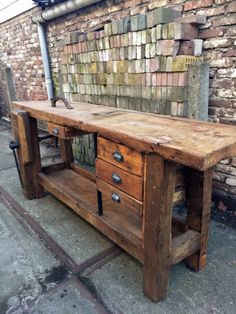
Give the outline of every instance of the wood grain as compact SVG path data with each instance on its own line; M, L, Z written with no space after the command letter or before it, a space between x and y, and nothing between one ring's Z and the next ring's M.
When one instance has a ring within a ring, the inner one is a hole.
M178 263L189 256L192 255L198 251L200 247L200 233L196 231L192 230L189 230L184 233L172 239L171 246L171 250L170 265L173 265Z
M72 103L74 110L67 110L63 104L58 104L57 108L52 108L49 101L33 101L31 102L14 102L12 106L20 108L29 112L30 116L52 123L73 128L92 133L97 132L102 136L110 139L141 152L156 152L165 159L200 170L204 170L213 166L223 159L228 157L232 157L236 155L236 127L181 118L176 118L132 111L97 105L82 103Z
M23 192L25 197L29 199L31 199L35 198L34 181L33 174L32 163L23 164L23 160L22 151L19 147L19 149L17 149L17 153L19 164L20 171L23 183ZM22 142L22 137L19 136L20 132L19 128L18 127L18 120L19 115L27 115L27 113L19 109L17 110L12 111L11 116L13 128L13 134L14 140L17 144L19 142L20 148L22 144L25 149L25 143L23 143ZM29 125L27 122L28 130L26 131L30 132ZM21 130L23 126L21 123ZM22 120L23 121L26 119Z
M140 201L142 201L143 195L143 179L140 177L129 173L100 159L96 159L96 176L102 180L106 182L120 190L126 193ZM118 175L121 179L122 180L120 184L115 183L112 178L113 173L114 174Z
M154 154L151 154L146 156L145 179L144 202L144 217L145 221L144 226L144 266L143 270L144 274L144 292L151 300L158 301L166 297L169 274L169 261L171 249L172 208L175 185L176 168L175 164L165 161L160 157Z
M72 148L72 140L70 139L65 139L59 138L60 148L61 154L61 158L65 163L68 168L69 168L71 163L73 163L74 160Z
M105 139L101 137L98 137L97 142L97 150L98 148L97 154L98 158L108 162L126 171L136 175L138 176L142 176L143 174L143 155L138 152L123 145L118 144L109 140ZM119 152L122 155L123 159L121 162L116 161L116 160L113 155L115 152Z
M192 229L200 233L201 237L200 245L200 249L198 253L194 254L186 259L185 262L188 266L197 271L204 268L206 264L206 260L208 240L209 226L211 210L212 181L213 168L211 168L203 172L191 169L187 169L186 174L186 182L187 180L186 189L186 196L188 209L187 220L187 224L188 228Z
M58 138L67 139L72 138L76 136L81 136L87 133L81 131L77 129L71 128L66 127L51 123L48 123L47 128L49 133L53 135L53 136L57 136Z
M119 203L114 204L119 208L124 207L124 210L131 211L135 213L139 216L142 216L143 214L142 202L139 201L114 187L110 185L99 179L97 179L96 182L98 190L102 192L103 194L107 196L107 198L111 200L112 193L116 193L120 198L120 199ZM125 219L124 222L125 224Z
M96 195L97 189L95 183L70 169L67 169L48 174L39 173L39 183L48 191L72 209L83 218L99 230L109 238L137 259L141 261L143 258L143 250L141 247L141 230L139 233L136 229L134 234L131 229L127 238L126 229L121 228L123 226L112 224L111 217L117 212L111 208L108 215L99 216L97 212L97 204ZM115 216L115 222L117 219Z

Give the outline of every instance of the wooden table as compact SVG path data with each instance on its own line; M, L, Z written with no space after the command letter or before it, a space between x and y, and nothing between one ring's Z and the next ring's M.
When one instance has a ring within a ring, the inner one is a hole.
M45 189L50 192L143 264L144 280L144 293L153 300L157 301L166 297L170 266L184 260L187 265L197 271L205 267L206 261L211 199L213 167L222 159L236 156L236 128L223 125L137 112L83 103L70 103L75 109L67 110L62 103L52 108L49 101L44 102L15 102L12 117L15 141L19 142L18 154L25 196L29 198L42 197ZM96 167L96 174L91 173L73 163L71 139L87 133L95 133ZM36 118L47 123L49 132L59 138L62 162L45 167L41 167ZM188 211L185 218L172 213L173 204L186 200Z

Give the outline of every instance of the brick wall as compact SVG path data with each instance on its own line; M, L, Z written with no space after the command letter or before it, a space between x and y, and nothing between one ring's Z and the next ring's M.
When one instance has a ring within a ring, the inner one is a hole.
M14 85L17 100L28 100L32 99L39 100L47 99L47 94L45 89L44 74L36 26L32 24L31 19L32 14L38 13L38 8L25 12L25 13L4 23L0 24L0 82L1 80L0 89L0 106L3 116L8 116L10 108L9 96L7 92L8 88L8 84L6 78L6 68L10 67L12 72Z
M205 25L200 26L199 38L204 40L204 48L203 53L210 64L210 90L209 117L211 121L236 125L236 96L235 92L236 78L236 2L232 0L198 0L194 1L172 0L159 0L155 1L139 0L116 1L108 0L81 10L77 12L56 20L48 24L48 39L52 69L56 89L59 94L62 90L61 71L61 54L63 47L65 33L77 31L83 32L101 27L101 25L111 21L152 11L159 7L173 7L184 15L201 14L207 16L207 21ZM45 86L43 80L43 73L35 26L31 22L29 16L35 13L35 9L0 25L0 45L1 49L0 62L1 69L8 64L12 66L16 92L18 99L39 99L46 98ZM234 159L226 160L219 164L216 170L214 178L215 182L214 187L215 191L229 197L236 199L236 164ZM3 103L5 97L2 92L0 99ZM23 24L27 29L22 28ZM5 86L0 92L5 90Z

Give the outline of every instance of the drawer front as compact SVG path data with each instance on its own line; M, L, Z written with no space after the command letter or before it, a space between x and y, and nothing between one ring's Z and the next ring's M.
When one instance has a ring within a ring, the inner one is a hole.
M48 127L47 125L48 131L49 133L59 138L66 139L71 138L75 136L78 136L82 134L80 130L72 129L68 127L66 127L51 123L48 123Z
M101 137L98 137L97 148L97 157L108 162L124 170L139 176L143 176L143 157L141 153L139 153L132 149L123 145L110 141Z
M100 192L102 192L105 197L113 204L117 206L119 208L124 208L129 211L135 212L138 216L142 216L143 214L142 206L142 202L139 201L130 196L114 187L101 180L97 178L96 180L97 188Z
M102 180L110 184L120 190L128 194L136 199L140 201L142 201L143 193L143 182L142 178L135 175L129 173L100 159L96 159L96 176Z
M143 218L141 215L142 203L136 200L124 193L110 185L99 179L96 180L98 190L103 193L102 194L103 213L102 218L105 221L116 230L117 230L133 243L139 247L142 247L143 240Z

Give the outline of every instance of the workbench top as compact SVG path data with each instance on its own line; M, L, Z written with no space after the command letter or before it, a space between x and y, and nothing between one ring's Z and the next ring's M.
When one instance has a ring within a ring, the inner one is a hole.
M128 146L142 152L156 152L165 159L203 171L215 165L222 159L236 156L236 127L200 121L139 112L86 103L70 102L74 109L67 110L62 102L58 102L56 107L51 107L50 101L31 101L27 102L14 102L13 106L28 112L30 116L44 121L53 123L64 126L80 129L85 132L95 132L105 137Z

